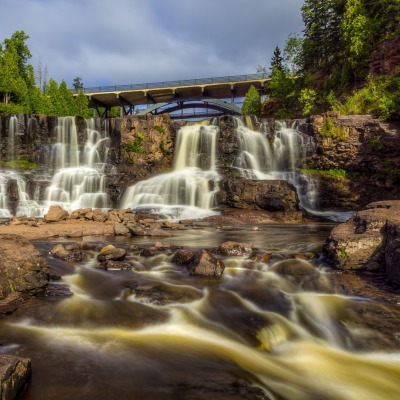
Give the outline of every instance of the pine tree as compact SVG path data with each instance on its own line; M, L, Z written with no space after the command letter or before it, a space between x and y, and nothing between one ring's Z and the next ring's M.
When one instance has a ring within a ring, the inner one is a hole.
M261 97L254 85L251 85L247 93L246 94L242 108L243 114L246 115L253 115L260 116L261 114L261 109L262 105L261 101Z
M17 96L18 91L18 87L20 84L20 78L18 66L18 56L16 52L15 47L10 43L5 49L2 55L0 62L0 93L2 93L3 99L3 103L8 104L12 98Z
M84 94L82 90L79 90L79 92L75 99L76 103L76 112L78 116L87 117L89 117L89 110L88 105L89 101L87 96Z
M65 81L63 80L62 80L58 88L60 101L62 112L61 116L72 116L76 115L76 103L74 98L73 93L67 86Z
M270 70L272 71L275 69L281 70L281 72L284 68L283 63L283 57L281 56L281 52L278 46L277 46L274 51L273 56L271 59L271 63Z

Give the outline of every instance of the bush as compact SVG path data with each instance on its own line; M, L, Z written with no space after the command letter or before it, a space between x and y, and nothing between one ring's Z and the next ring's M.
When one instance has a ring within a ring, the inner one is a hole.
M331 137L338 140L344 140L348 137L346 133L342 128L336 127L333 123L332 119L329 117L325 117L327 118L324 118L323 126L320 132L321 135L325 137Z

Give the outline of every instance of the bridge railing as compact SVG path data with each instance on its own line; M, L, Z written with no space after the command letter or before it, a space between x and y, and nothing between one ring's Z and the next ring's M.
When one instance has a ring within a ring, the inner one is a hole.
M254 81L266 79L270 77L270 74L264 73L255 73L257 74L236 75L232 76L218 77L171 81L159 82L136 84L120 85L108 86L88 87L83 89L84 93L113 92L120 91L141 90L146 89L150 89L172 87L191 86L196 85L209 84L233 82L248 81ZM76 89L72 89L73 93L77 93Z

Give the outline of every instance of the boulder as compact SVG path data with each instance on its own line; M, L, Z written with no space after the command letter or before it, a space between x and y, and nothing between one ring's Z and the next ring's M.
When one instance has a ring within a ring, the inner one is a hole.
M31 360L27 358L23 358L7 355L0 355L0 400L12 400L16 398L18 394L29 381L31 374Z
M118 223L114 225L114 234L117 236L125 236L130 235L130 231L129 231L128 227L121 223Z
M48 284L48 266L46 261L40 253L28 240L21 236L9 234L4 234L0 236L0 299L6 298L10 293L17 292L26 292L34 294Z
M220 190L217 194L217 201L219 205L242 209L248 209L274 211L299 211L299 201L295 187L284 180L254 180L243 178L224 178L219 183Z
M95 221L101 222L105 222L107 219L107 214L105 213L100 209L94 209L92 219Z
M191 275L198 276L220 276L224 272L225 266L223 262L217 259L209 252L205 250L179 250L172 259L172 263L173 262L180 265L185 265L190 272Z
M101 262L107 261L109 260L120 261L124 259L127 253L127 251L126 250L121 248L117 248L112 245L109 245L104 247L100 250L100 254L98 254L97 259Z
M220 245L218 250L220 254L227 255L250 255L252 252L252 243L243 243L231 241L227 241Z
M57 222L68 219L68 212L61 207L57 205L54 205L49 208L48 212L44 217L45 222Z
M132 265L128 262L112 260L108 260L103 263L105 270L130 270L132 269Z
M344 223L340 224L334 228L324 245L323 250L333 265L339 269L366 270L383 270L388 278L400 285L400 200L387 201L375 202L368 205L362 210L356 213L351 219Z
M50 252L55 258L59 258L65 260L74 261L78 262L83 260L83 255L82 250L80 246L76 244L74 245L69 245L64 247L63 245L59 243L59 244L55 245Z

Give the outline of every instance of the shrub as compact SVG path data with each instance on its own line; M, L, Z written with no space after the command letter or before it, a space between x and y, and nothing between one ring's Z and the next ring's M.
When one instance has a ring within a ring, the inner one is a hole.
M325 137L331 137L335 139L342 140L346 140L347 136L346 132L341 128L335 126L331 118L330 117L326 117L323 122L323 126L320 132L321 135Z

